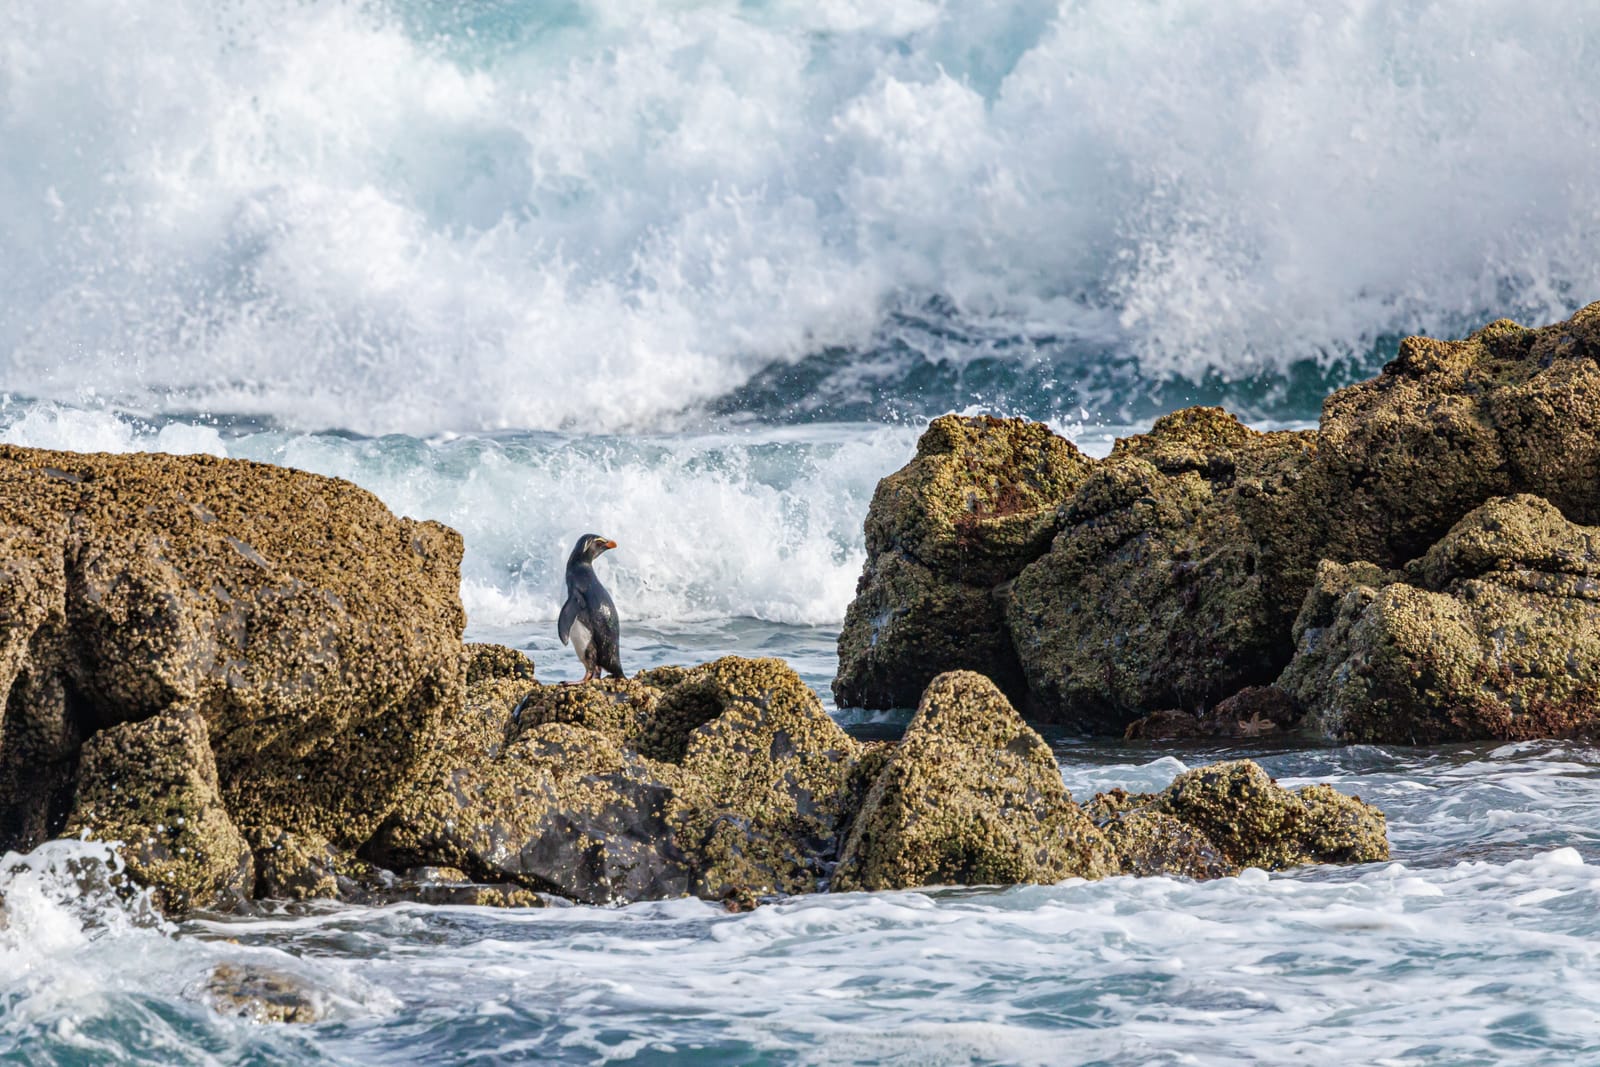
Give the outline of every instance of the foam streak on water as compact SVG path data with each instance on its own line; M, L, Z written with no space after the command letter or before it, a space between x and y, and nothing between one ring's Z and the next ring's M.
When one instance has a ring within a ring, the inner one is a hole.
M993 890L911 892L801 899L735 916L700 901L510 912L463 908L345 909L272 919L190 922L178 937L126 923L83 933L81 913L32 906L23 875L0 875L14 914L0 937L0 958L12 964L26 951L32 967L0 971L0 1062L72 1063L94 1053L125 1063L361 1063L438 1062L878 1064L1574 1064L1600 1056L1599 796L1590 748L1543 744L1419 753L1382 748L1254 753L1286 783L1329 778L1389 810L1396 862L1191 883L1163 878ZM194 983L214 961L241 958L289 969L338 1002L334 1019L312 1028L263 1028L210 1014L197 1004ZM1184 764L1224 753L1071 745L1060 751L1073 788L1163 786ZM1505 828L1532 817L1545 822L1547 836L1516 842Z
M1161 0L628 3L598 0L425 3L420 0L171 0L16 0L0 9L0 387L61 400L99 396L145 412L198 409L268 415L299 428L421 433L475 429L659 429L746 385L762 367L816 357L797 389L873 408L872 389L911 394L899 406L935 412L967 403L974 388L1036 399L1116 366L1099 391L1118 396L1173 373L1235 381L1309 360L1376 359L1375 343L1400 331L1456 332L1500 313L1553 321L1600 294L1600 21L1587 0L1422 2ZM975 359L989 368L975 379L950 374Z

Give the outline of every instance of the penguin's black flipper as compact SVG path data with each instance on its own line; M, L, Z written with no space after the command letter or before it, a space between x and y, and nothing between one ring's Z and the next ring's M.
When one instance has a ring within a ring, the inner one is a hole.
M563 645L568 644L571 626L585 606L583 598L575 592L569 594L560 612L558 620L558 635Z

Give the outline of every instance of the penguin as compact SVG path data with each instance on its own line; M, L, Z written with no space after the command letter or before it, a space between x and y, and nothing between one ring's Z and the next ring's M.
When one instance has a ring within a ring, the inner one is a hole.
M567 599L561 610L558 622L558 635L564 645L570 642L586 669L582 682L599 679L602 669L619 678L624 675L620 664L620 624L612 599L600 582L590 563L605 551L617 547L617 543L594 534L585 534L577 542L566 564Z

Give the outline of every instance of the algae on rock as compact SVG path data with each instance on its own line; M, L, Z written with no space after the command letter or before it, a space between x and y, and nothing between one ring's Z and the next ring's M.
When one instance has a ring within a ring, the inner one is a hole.
M147 719L115 725L94 735L83 747L74 808L64 830L68 834L85 833L99 840L123 842L122 855L131 877L154 890L158 904L171 915L199 908L221 908L253 896L254 868L251 851L224 807L204 720L191 708L174 708Z
M1366 564L1345 568L1325 563L1297 627L1300 651L1279 682L1307 708L1309 724L1328 736L1351 740L1423 743L1480 738L1516 740L1591 732L1600 726L1600 529L1569 522L1553 504L1534 495L1493 499L1468 514L1401 575Z
M1034 710L1040 717L1096 731L1120 733L1131 721L1158 708L1191 710L1215 703L1247 686L1271 682L1294 651L1286 628L1301 593L1288 605L1275 563L1278 537L1298 522L1297 496L1289 491L1311 456L1310 434L1253 432L1218 408L1193 408L1161 418L1148 434L1119 441L1110 457L1088 476L1064 508L1063 528L1048 552L1025 569L1012 588L1006 615L1018 656L1027 675Z
M943 674L931 681L901 743L893 749L868 791L847 840L831 887L836 891L893 889L938 884L1052 883L1073 876L1095 879L1117 872L1119 863L1111 846L1071 799L1048 744L1025 724L993 682L975 672L960 671Z
M1023 690L1021 671L1011 651L996 590L1046 550L1058 526L1058 509L1092 466L1089 460L1044 425L1023 420L949 415L933 420L920 439L913 460L880 482L864 522L867 562L839 639L839 670L833 692L840 705L876 707L912 706L934 674L953 669L977 669L1020 697Z

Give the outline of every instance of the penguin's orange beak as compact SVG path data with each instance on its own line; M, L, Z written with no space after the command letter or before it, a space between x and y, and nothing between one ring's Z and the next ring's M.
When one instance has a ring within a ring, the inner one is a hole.
M601 540L601 548L608 550L617 548L618 546L617 542L610 540Z

